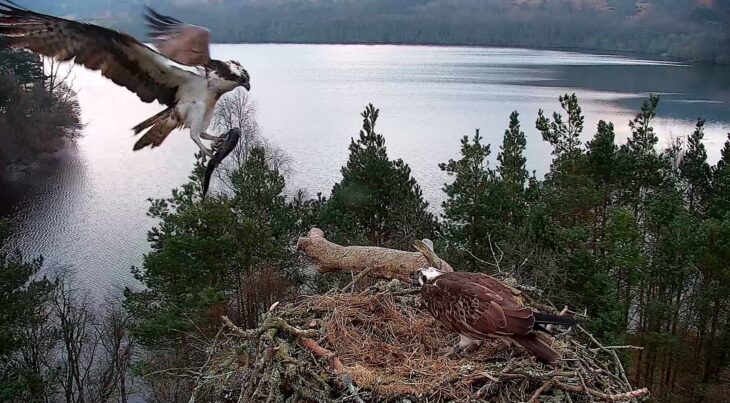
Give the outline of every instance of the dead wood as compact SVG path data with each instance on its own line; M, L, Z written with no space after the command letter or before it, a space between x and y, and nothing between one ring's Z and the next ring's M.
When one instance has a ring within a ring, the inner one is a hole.
M555 366L546 366L518 346L506 347L499 341L486 341L477 351L454 358L445 358L444 351L457 342L458 336L450 332L421 307L418 289L410 287L410 273L428 264L447 270L452 269L434 253L430 240L418 241L415 246L420 252L407 252L381 248L340 246L326 240L323 232L315 228L305 237L299 239L298 248L317 263L320 272L353 272L353 281L342 289L274 305L262 318L257 329L243 330L224 317L224 337L216 338L211 359L200 369L196 395L212 402L351 402L382 401L405 402L464 401L493 402L554 402L637 401L649 396L649 389L632 387L615 350L632 346L604 346L581 326L545 340L564 357ZM389 279L355 293L355 284L364 275ZM510 279L515 290L530 291ZM531 303L539 303L525 295Z
M564 358L555 366L542 365L520 347L506 348L500 341L487 342L475 352L455 358L444 358L443 351L457 342L457 336L449 332L420 307L419 297L408 292L409 288L396 280L384 281L356 294L348 292L308 296L291 303L283 303L265 315L257 329L243 330L224 319L226 337L220 337L214 349L216 353L201 373L197 395L211 397L205 401L228 402L289 401L315 402L370 401L417 402L422 401L549 402L635 401L649 395L648 389L635 388L625 380L623 370L615 360L612 347L602 345L584 329L560 335L550 343Z
M341 246L326 239L323 231L317 228L312 228L306 236L298 239L297 248L313 261L320 273L343 272L358 273L369 269L368 275L376 278L387 279L397 279L408 283L411 273L429 265L439 265L441 270L453 271L450 265L439 258L433 251L430 241L420 241L415 244L419 251L411 252L378 247L362 246Z

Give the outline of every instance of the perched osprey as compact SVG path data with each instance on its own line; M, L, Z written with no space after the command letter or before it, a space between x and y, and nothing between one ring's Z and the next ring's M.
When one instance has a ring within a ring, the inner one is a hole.
M4 37L12 47L24 48L61 61L71 60L92 70L99 70L101 74L138 95L143 102L158 101L168 107L133 128L135 134L147 131L134 146L134 150L159 146L173 129L181 127L189 128L191 137L203 154L212 157L214 152L204 146L200 138L217 142L218 137L205 133L212 119L215 106L220 96L240 86L250 91L249 74L239 63L234 61L225 62L210 59L210 32L205 28L183 23L175 19L161 15L149 8L145 17L151 29L151 36L158 50L154 50L126 34L93 25L37 13L0 0L0 36ZM198 68L196 73L177 67L175 63Z
M463 349L491 337L501 337L513 340L534 354L541 361L552 364L556 363L560 358L559 354L537 337L535 330L546 330L542 325L554 324L571 326L576 322L569 318L535 312L524 305L522 298L515 290L496 279L485 274L458 272L444 272L432 267L418 271L418 279L422 287L421 294L427 308L432 315L452 331L460 334L459 349Z

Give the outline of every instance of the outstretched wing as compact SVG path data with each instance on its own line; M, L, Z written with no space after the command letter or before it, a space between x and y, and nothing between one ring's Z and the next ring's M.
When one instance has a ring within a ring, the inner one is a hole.
M160 53L180 64L191 66L206 65L210 60L210 31L206 28L182 22L172 17L161 15L151 8L146 6L146 19L150 30L149 35Z
M171 65L170 60L126 34L90 24L72 21L35 12L4 2L0 0L0 36L4 36L12 47L26 48L43 55L63 61L71 60L92 70L99 70L105 77L137 94L142 101L149 102L156 100L165 105L174 106L176 93L180 85L196 75Z

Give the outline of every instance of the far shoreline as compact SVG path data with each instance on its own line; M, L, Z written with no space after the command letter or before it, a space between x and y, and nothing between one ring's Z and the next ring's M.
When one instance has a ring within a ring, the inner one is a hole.
M627 50L606 50L591 48L549 47L537 47L513 45L462 44L426 43L392 42L319 42L275 41L243 41L239 42L227 41L216 41L215 44L230 44L234 45L238 44L275 45L351 45L380 46L384 45L395 46L434 47L470 48L515 49L534 50L579 53L609 56L623 56L663 62L691 65L700 65L724 67L730 68L730 63L722 63L675 58L662 54L644 52Z

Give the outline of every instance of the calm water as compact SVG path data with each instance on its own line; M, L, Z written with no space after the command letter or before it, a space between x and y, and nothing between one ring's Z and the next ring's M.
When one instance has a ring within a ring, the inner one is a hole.
M332 45L218 45L212 50L215 58L240 60L252 75L252 94L264 135L290 155L293 169L288 186L328 193L347 157L347 146L361 125L360 112L369 101L381 109L378 130L385 134L390 157L407 161L434 207L444 200L440 188L446 179L436 165L458 155L460 138L480 128L496 155L511 110L519 110L528 139L528 167L544 173L550 161L549 151L533 127L539 107L551 112L559 107L557 97L564 92L577 92L586 116L586 138L590 137L599 119L609 119L616 124L620 142L628 135L628 122L649 92L663 94L660 116L655 125L662 141L689 134L698 115L708 118L706 142L710 159L715 162L730 126L730 71L728 67L688 66L628 57L514 49L435 47ZM74 85L78 90L86 130L76 146L48 162L31 178L0 186L0 209L11 216L17 230L13 243L30 254L44 254L49 265L70 265L78 269L87 286L98 290L130 283L129 266L140 264L142 255L147 250L146 231L155 223L146 216L149 197L163 197L186 180L193 164L196 148L186 133L171 136L160 149L132 152L133 139L130 127L162 109L159 105L142 104L136 97L95 74L77 68Z

